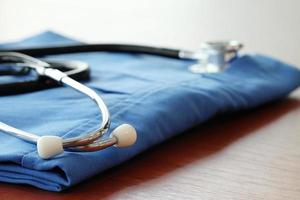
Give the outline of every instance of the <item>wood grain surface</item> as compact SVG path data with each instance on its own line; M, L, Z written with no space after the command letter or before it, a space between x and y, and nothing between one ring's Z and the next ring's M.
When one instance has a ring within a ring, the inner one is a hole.
M248 199L269 199L273 200L282 199L300 199L300 90L296 90L289 98L263 106L254 110L248 111L233 115L220 117L189 131L162 144L156 146L150 150L121 165L94 177L62 193L53 193L40 190L29 186L0 183L0 199L7 199L11 200L18 199L40 199L44 200L53 199L157 199Z

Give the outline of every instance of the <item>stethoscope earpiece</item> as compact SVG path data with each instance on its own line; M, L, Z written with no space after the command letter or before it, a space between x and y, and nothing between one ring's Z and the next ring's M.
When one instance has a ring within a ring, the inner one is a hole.
M43 159L48 159L53 157L64 152L63 145L63 140L61 137L57 136L48 135L46 136L41 136L37 141L37 150L39 157L41 157Z
M113 146L118 147L127 147L132 145L136 142L137 138L137 134L136 130L132 125L128 124L123 124L114 129L112 133L111 132L111 137L115 137L117 141L115 145Z

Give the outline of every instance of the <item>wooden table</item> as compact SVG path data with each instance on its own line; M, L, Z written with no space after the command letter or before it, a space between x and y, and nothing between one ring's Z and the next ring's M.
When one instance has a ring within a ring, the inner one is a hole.
M62 193L53 193L44 191L28 186L24 186L0 183L0 199L40 199L44 200L51 199L185 199L269 199L273 200L280 199L300 199L300 90L297 90L287 99L260 107L254 110L220 118L211 121L153 148L122 165L98 175Z

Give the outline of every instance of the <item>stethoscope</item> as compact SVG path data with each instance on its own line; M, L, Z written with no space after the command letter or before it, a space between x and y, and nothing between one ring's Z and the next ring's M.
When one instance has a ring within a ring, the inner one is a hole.
M44 159L48 159L60 154L65 150L70 151L98 151L111 146L120 147L127 147L132 145L136 142L137 136L135 128L129 124L124 124L120 125L112 131L109 138L101 138L109 130L110 122L110 116L108 108L100 96L94 91L77 81L88 80L90 71L87 64L79 61L51 61L34 58L47 55L62 54L84 52L94 52L101 51L135 53L140 53L197 61L196 64L189 65L189 70L194 73L214 73L222 71L227 68L229 62L237 56L238 51L242 48L242 44L236 41L222 41L220 42L207 42L202 45L200 51L190 51L131 45L109 44L76 45L49 47L44 47L20 49L0 50L0 75L7 75L22 76L27 75L33 71L37 74L37 79L33 80L28 80L20 82L0 84L0 96L7 95L11 95L45 89L57 86L61 84L72 88L81 93L86 95L95 102L102 116L102 121L97 129L89 133L80 135L81 136L66 139L58 136L50 135L40 136L19 129L4 123L0 121L0 130L24 140L37 145L37 151L39 156Z

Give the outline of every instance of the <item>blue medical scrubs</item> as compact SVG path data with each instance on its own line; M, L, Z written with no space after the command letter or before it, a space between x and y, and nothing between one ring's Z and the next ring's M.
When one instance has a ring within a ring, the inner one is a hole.
M112 147L98 152L81 153L77 152L66 152L49 160L44 160L38 157L35 145L9 135L0 131L0 181L23 184L29 184L42 189L53 191L61 191L92 176L127 160L156 144L198 125L219 113L226 113L249 109L286 96L300 85L300 71L292 66L272 58L260 55L244 55L232 62L229 69L224 72L215 74L194 74L188 71L188 67L193 62L150 55L101 52L94 52L90 53L78 53L50 56L46 58L56 60L78 60L86 62L90 65L92 72L91 80L85 83L103 97L111 113L111 130L122 123L130 123L137 129L138 137L136 144L128 148L120 149ZM11 96L0 96L0 121L39 135L57 135L66 138L81 135L93 130L98 127L102 117L91 100L69 88L59 87L46 90ZM27 47L64 44L73 44L78 42L52 32L46 32L20 42L0 45L0 48L15 47ZM8 80L2 77L0 83Z

